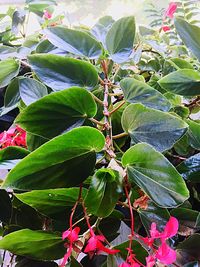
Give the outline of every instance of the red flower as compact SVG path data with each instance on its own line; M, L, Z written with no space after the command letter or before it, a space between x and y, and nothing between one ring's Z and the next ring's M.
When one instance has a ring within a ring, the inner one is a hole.
M105 237L102 235L92 235L92 236L88 241L88 243L84 251L85 253L89 253L90 256L92 256L96 253L104 252L108 254L115 254L119 252L119 250L106 248L106 247L101 243L105 241Z
M178 6L177 5L175 2L171 2L168 7L166 11L165 10L164 19L167 17L171 18L172 20L174 16L174 14L176 11Z
M72 243L78 240L80 229L79 227L75 227L72 231L68 230L64 232L63 232L62 237L63 241L65 239L67 239Z
M151 255L147 256L149 257L146 257L146 262L147 266L145 267L153 267L155 264L155 257Z
M67 262L69 257L70 257L73 250L73 248L76 252L80 252L79 248L75 245L81 246L83 245L81 241L78 240L79 236L80 229L79 227L75 227L74 229L63 232L62 237L63 240L67 239L68 242L65 243L65 247L68 248L67 252L64 256L63 260L60 266L61 267L65 267L65 266Z
M175 236L177 234L179 226L178 220L174 217L171 216L164 229L163 236L163 238L166 238L164 239L169 238Z
M161 263L166 264L171 264L176 261L176 251L172 249L163 241L161 246L159 247L155 256L156 256L156 257Z
M172 29L168 26L162 26L162 30L165 32L170 31Z
M0 133L0 148L2 149L11 146L17 146L26 147L26 133L23 129L18 126L12 128L7 131Z
M47 20L52 18L52 14L46 10L44 10L43 17L44 19L48 19Z

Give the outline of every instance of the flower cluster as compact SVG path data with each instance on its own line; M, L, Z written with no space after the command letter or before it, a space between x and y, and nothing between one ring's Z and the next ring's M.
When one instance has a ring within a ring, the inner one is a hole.
M21 128L19 126L15 126L17 127L12 128L7 131L0 133L0 149L2 149L11 146L15 146L26 147L26 131L25 131Z
M178 220L174 217L170 217L170 218L165 227L162 233L157 230L156 223L152 222L150 232L150 237L141 238L141 242L142 241L151 249L151 253L146 259L146 267L153 267L157 260L163 264L171 264L176 261L176 252L165 242L170 238L176 235L178 231ZM120 252L119 250L106 247L103 243L105 242L105 237L102 235L96 235L91 227L90 230L90 237L85 247L84 252L88 254L90 258L99 253L103 252L109 254L115 254ZM74 229L68 230L64 232L62 236L63 240L66 240L65 246L67 250L62 263L59 267L64 267L66 264L73 250L79 254L83 245L82 241L78 240L79 236L80 228L76 226ZM136 267L145 266L137 260L135 255L130 247L127 249L128 253L126 261L120 264L119 267ZM154 243L155 239L159 239L161 244L158 248L155 248Z
M174 17L174 13L176 12L177 8L178 7L176 2L171 2L166 10L164 14L163 20L163 24L162 29L164 32L170 31L172 29L167 25L166 24L166 19L168 18L173 19Z

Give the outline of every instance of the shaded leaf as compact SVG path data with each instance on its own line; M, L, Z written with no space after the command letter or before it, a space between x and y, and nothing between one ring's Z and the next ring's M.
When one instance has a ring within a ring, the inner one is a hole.
M4 60L0 61L0 88L5 86L8 85L13 78L18 75L20 66L18 61L13 59L6 59L8 60Z

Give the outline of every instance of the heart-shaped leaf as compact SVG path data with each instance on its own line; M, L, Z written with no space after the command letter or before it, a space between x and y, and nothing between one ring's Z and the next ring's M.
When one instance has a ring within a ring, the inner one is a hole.
M76 128L62 135L55 138L44 144L24 158L15 168L10 171L2 186L5 188L13 188L25 190L69 187L77 185L83 182L90 174L93 169L96 162L96 153L102 150L105 143L105 139L101 132L93 128L85 126L85 127Z
M100 43L87 33L83 31L70 29L61 26L57 26L57 27L48 28L43 31L45 35L52 44L61 49L71 53L79 56L83 56L87 57L91 59L95 59L99 57L102 53L102 49Z
M129 134L133 143L146 142L150 144L155 147L159 151L164 151L170 149L176 142L186 131L188 127L186 123L177 117L167 113L157 110L146 107L140 104L130 104L124 111L122 117L122 126L125 131Z
M152 108L154 108L160 110L167 111L170 109L171 105L169 101L159 92L147 84L143 82L137 80L133 78L124 78L120 83L120 85L123 91L125 99L130 103L141 103L146 106Z
M14 254L38 260L54 260L62 258L65 252L64 243L61 236L55 233L50 233L42 231L35 231L27 229L17 231L13 232L5 236L0 242L0 249L7 250Z
M178 33L185 44L200 61L200 41L199 37L200 33L200 27L197 26L189 23L187 21L180 17L176 17L175 20L175 26L177 33Z
M92 95L88 91L82 88L74 87L62 91L53 93L42 98L29 106L20 113L16 120L16 123L22 126L25 130L34 134L39 135L46 138L51 138L75 127L81 126L84 122L86 118L90 118L95 116L97 111L96 103L93 99Z
M118 63L122 63L128 60L130 55L131 55L133 49L133 45L135 37L135 30L136 32L135 25L135 20L133 16L129 16L131 17L124 17L113 23L112 27L109 30L106 37L106 46L109 53L113 61Z
M8 59L6 60L0 61L0 88L3 87L7 86L14 77L18 75L20 67L19 62L16 60L12 59Z
M63 188L59 189L38 190L34 190L26 193L16 194L15 195L19 200L35 209L39 212L45 215L50 217L60 212L65 212L66 208L74 205L78 198L80 189L78 188ZM83 188L82 193L82 197L85 198L87 191L87 190Z
M159 152L154 149L153 147L145 143L141 143L132 147L126 151L122 158L123 166L127 168L127 171L129 179L137 184L158 206L163 207L176 207L180 205L189 198L189 192L183 179L172 164Z
M96 70L94 66L87 62L72 58L66 58L61 56L48 54L36 54L28 57L29 63L33 70L43 83L50 87L54 90L57 91L65 89L74 86L86 87L90 89L94 87L98 82L98 75Z
M162 88L175 94L181 95L189 97L191 96L195 96L200 94L200 74L196 71L189 69L182 69L177 71L176 71L169 74L158 81L159 84Z

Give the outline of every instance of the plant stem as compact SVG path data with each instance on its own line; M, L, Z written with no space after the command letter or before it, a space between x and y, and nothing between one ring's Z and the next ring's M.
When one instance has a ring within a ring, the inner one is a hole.
M118 110L124 105L126 101L124 99L120 104L111 111L110 112L109 111L110 115L117 111Z
M103 101L102 101L92 93L92 95L95 101L101 105L103 106Z
M101 126L105 126L103 125L105 124L93 118L90 118L89 120L94 123Z
M124 137L128 136L128 134L124 132L113 136L113 138L114 140Z

